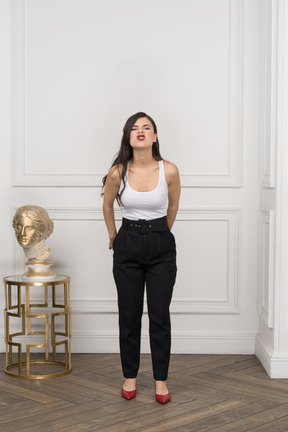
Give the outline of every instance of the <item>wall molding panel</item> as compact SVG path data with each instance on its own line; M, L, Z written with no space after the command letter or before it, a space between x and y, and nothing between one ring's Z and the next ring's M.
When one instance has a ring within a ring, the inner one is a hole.
M278 18L278 4L277 0L261 0L262 17L262 40L261 61L262 65L261 69L262 73L261 83L262 87L261 96L261 121L262 125L261 130L262 156L262 187L267 188L275 188L275 181L277 134L277 111L278 89L278 39L279 35Z
M260 234L260 250L261 254L260 259L259 284L259 313L268 328L273 328L274 318L274 285L275 265L274 261L275 239L275 210L267 210L261 209Z
M227 223L227 237L228 241L227 248L227 282L226 295L224 299L212 298L203 300L195 298L175 299L172 300L171 309L172 314L188 314L192 313L207 314L211 313L222 314L238 314L238 271L239 245L239 230L240 208L191 208L185 207L179 209L175 223L187 222L191 223L199 221L223 221ZM98 208L74 209L52 208L46 208L53 220L84 220L104 221L102 210ZM85 301L79 303L75 309L80 313L85 313L87 309L96 313L104 312L111 313L115 313L115 305L113 301L109 301L99 302L92 299ZM115 209L115 219L121 222L121 210Z
M27 141L26 106L26 80L27 68L25 32L26 23L25 16L27 0L12 0L12 97L13 101L12 108L13 169L12 176L12 184L16 187L49 187L59 187L63 186L70 187L84 186L91 187L102 185L102 178L105 174L105 169L101 172L81 172L69 173L64 171L56 173L42 172L35 172L27 167L27 161L29 157L29 146ZM182 187L225 187L230 188L241 187L242 179L242 144L243 127L242 123L243 75L243 45L244 33L243 16L244 0L231 0L227 3L229 10L229 46L227 54L229 73L227 108L228 107L227 123L228 137L228 151L227 172L189 172L181 173Z

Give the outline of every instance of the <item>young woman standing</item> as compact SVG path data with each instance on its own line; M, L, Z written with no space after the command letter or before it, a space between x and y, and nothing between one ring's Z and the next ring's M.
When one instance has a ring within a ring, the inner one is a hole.
M103 177L104 195L103 211L109 237L109 249L114 249L113 262L113 272L118 294L120 341L120 351L124 380L121 392L124 398L131 399L136 396L136 381L140 360L141 318L142 320L144 288L146 284L149 325L149 331L156 399L160 403L167 403L171 397L166 383L170 358L171 330L169 308L177 271L175 238L170 231L177 215L180 193L180 182L178 169L174 164L163 160L160 154L156 125L152 118L143 112L139 112L128 119L123 129L123 135L120 149L107 176ZM122 226L117 234L114 216L114 199L122 206Z

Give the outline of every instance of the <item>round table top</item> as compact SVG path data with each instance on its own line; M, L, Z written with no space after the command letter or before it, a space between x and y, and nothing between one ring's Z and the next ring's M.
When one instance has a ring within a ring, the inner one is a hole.
M21 275L13 275L15 276L10 276L4 277L3 281L7 283L9 283L17 285L41 286L46 285L51 285L64 283L69 282L70 278L69 276L61 275L57 275L55 278L48 280L38 278L32 279L23 278L23 276Z

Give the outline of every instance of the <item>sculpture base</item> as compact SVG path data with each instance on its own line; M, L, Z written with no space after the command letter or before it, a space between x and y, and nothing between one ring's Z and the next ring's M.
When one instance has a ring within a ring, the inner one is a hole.
M39 263L35 264L29 264L29 262L26 263L26 264L28 268L27 272L22 275L24 276L22 276L24 280L51 280L55 279L57 275L51 271L50 266L51 268L52 262L48 261L47 261L42 264Z

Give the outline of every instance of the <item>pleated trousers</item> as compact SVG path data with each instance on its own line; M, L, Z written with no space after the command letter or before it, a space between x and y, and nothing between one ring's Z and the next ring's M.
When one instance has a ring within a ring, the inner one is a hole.
M144 290L146 286L150 344L154 380L167 380L170 357L171 343L171 328L169 308L177 272L176 259L176 248L174 236L167 226L167 218L163 218L146 221L142 220L134 221L123 218L121 227L113 243L113 272L118 294L120 353L124 378L136 378L140 363L141 327L143 308Z

